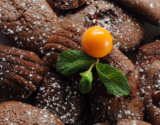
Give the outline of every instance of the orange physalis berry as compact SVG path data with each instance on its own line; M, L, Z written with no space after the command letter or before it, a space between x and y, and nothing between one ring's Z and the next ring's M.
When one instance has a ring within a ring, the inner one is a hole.
M113 44L112 38L110 34L107 30L103 28L98 26L93 26L95 27L92 27L85 31L85 32L82 37L81 41L81 45L84 52L89 55L96 58L100 58L105 56L111 51Z

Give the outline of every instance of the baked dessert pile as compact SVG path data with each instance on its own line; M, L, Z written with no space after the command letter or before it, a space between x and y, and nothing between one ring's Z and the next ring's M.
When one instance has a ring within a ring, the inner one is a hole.
M87 0L0 0L0 32L16 47L0 46L0 101L7 101L0 104L0 124L36 124L41 125L45 124L50 125L87 125L91 124L100 125L151 125L160 125L160 111L159 107L160 89L159 91L160 83L160 50L160 37L158 36L145 45L141 46L142 41L145 37L146 31L142 19L156 25L160 25L160 2L157 0L153 1L145 0L103 0L99 1ZM110 53L106 56L100 59L100 63L110 65L119 70L125 76L128 81L130 91L128 95L122 96L116 96L108 94L104 84L99 80L97 72L93 69L93 75L92 90L87 94L82 94L77 87L80 80L79 72L69 75L64 76L56 71L56 65L59 54L65 50L78 50L83 51L81 45L81 38L86 29L93 26L100 26L108 30L112 36L114 45ZM137 67L123 54L123 51L130 51L140 47L137 59ZM30 99L29 104L22 103L20 99ZM94 118L90 121L91 112ZM136 72L138 68L138 79Z

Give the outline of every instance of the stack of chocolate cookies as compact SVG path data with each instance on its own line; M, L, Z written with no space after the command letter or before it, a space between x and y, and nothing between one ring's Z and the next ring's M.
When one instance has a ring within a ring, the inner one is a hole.
M0 46L0 101L7 101L0 104L0 124L17 124L60 125L88 125L92 123L96 125L142 125L147 124L160 125L159 103L160 93L159 87L160 81L160 61L159 53L160 45L160 36L156 37L146 45L139 47L145 37L146 33L144 25L142 21L138 16L152 24L156 25L160 25L160 3L159 1L139 0L104 0L100 1L86 0L0 0L0 32L16 47ZM116 96L108 94L106 89L102 82L98 79L98 75L93 69L93 75L92 90L87 94L82 94L77 87L80 80L79 72L69 75L64 76L56 71L57 57L65 50L70 50L83 51L81 44L81 38L86 29L93 26L101 26L110 32L113 39L114 46L108 55L100 59L100 63L110 65L120 71L128 81L130 91L128 95L122 96ZM131 51L140 47L137 59L137 68L123 53L123 51ZM30 99L27 104L20 102L24 99ZM138 78L135 70L138 69ZM90 119L91 113L94 118Z

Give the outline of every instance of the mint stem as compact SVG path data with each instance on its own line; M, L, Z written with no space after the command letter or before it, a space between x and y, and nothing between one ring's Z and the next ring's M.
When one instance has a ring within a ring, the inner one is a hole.
M93 68L99 61L98 57L91 66L90 65L89 71L92 71Z

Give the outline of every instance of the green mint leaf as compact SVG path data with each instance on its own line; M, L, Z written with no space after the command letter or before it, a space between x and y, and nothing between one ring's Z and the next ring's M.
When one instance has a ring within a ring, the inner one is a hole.
M91 83L92 82L90 82L83 77L82 77L79 84L79 88L80 92L84 94L88 93L91 89L92 88Z
M113 67L109 65L105 64L97 63L96 65L96 69L100 78L100 79L103 83L107 89L107 93L110 94L114 94L112 95L119 96L128 95L129 93L129 85L127 80L123 74L119 71Z
M93 79L92 73L91 70L87 70L89 71L85 71L84 73L80 73L80 74L82 77L83 78L87 80L87 81L91 83Z
M94 62L94 58L93 58L86 54L82 51L69 50L65 50L67 51L64 51L58 56L57 63L56 67L57 71L64 75L69 75L74 73L79 70L86 68L87 68Z

